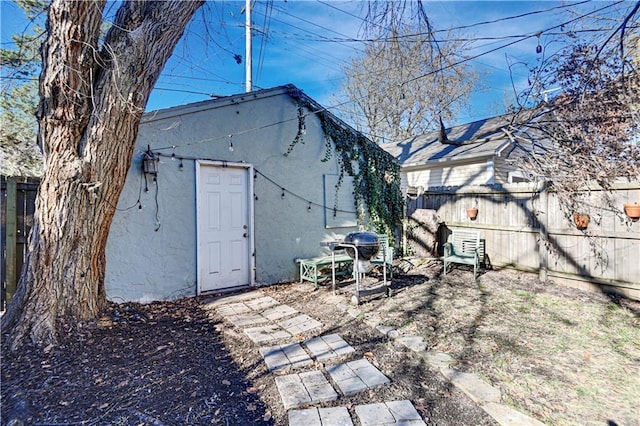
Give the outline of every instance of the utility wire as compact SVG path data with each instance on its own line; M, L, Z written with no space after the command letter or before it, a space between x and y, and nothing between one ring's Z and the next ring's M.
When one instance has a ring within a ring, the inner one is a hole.
M479 54L468 57L442 68L431 72L420 77L422 77L433 74L435 72L443 71L445 69L462 64L511 45L539 35L539 31L538 33L526 34L510 35L498 37L457 38L456 41L470 42L484 40L498 40L515 39L515 43L509 43L497 47L497 48L486 51ZM498 19L498 20L479 22L481 23L473 24L465 27L471 27L477 25L484 25L510 19L518 18L532 14L542 13L561 8L563 7L556 7L547 9ZM581 30L573 31L574 33L583 32L604 31L599 29ZM323 42L332 41L326 37L321 37L316 40ZM563 33L544 31L546 35L558 35ZM552 28L557 28L576 20L571 20ZM612 6L611 4L597 10L598 12ZM294 28L304 31L305 30L293 25ZM318 56L314 54L314 58L318 60ZM315 36L315 33L309 32L311 35ZM340 43L341 41L337 39L334 41ZM576 4L582 4L587 2L581 2ZM331 5L327 5L336 9L338 9ZM587 13L581 17L588 16ZM296 15L287 14L294 17ZM310 21L300 19L307 22ZM350 14L350 15L357 16L357 15ZM319 3L326 4L324 2ZM579 17L575 19L581 19ZM614 3L619 4L620 2Z
M514 41L463 59L440 69L432 71L428 73L410 80L402 83L405 84L409 82L432 74L470 61L530 38L549 33L553 29L559 28L563 26L576 21L592 14L606 9L623 2L619 2L600 8L595 11L585 14L561 24L554 26L542 31L530 34L522 34ZM501 18L497 20L481 22L464 26L464 28L469 28L475 26L488 24L535 14L557 9L562 7L552 8L509 17ZM197 94L211 97L210 93L192 91L175 89L171 89L164 87L158 87L157 89ZM338 108L339 106L353 101L348 101L326 108L327 109ZM335 9L341 10L323 1L319 2ZM315 34L296 26L290 25L295 28L313 34ZM210 73L210 70L197 66L204 72ZM579 3L573 3L573 5L587 3L581 2ZM468 41L475 41L471 37ZM321 37L322 40L326 40L326 37ZM463 28L459 26L457 29Z
M271 16L273 9L273 0L268 0L266 7L266 13L264 13L263 29L261 33L261 41L259 50L257 71L255 79L256 83L260 79L268 42L270 33L270 28Z
M608 5L577 17L560 24L555 25L541 31L535 32L516 40L478 54L457 62L455 62L444 67L411 79L402 83L402 85L419 79L424 78L437 72L441 72L445 69L453 67L488 54L505 48L531 38L538 37L547 32L559 28L604 10L612 6ZM615 4L622 3L619 2Z
M493 20L474 23L466 25L439 30L433 30L434 33L464 29L473 28L478 26L492 24L510 20L548 12L555 10L578 6L579 5L588 3L592 0L585 0L580 2L566 4L542 10L534 11L516 15L500 18ZM357 15L339 8L333 4L320 0L318 2L328 7L332 8L345 14L360 20L364 23L368 23L365 19ZM616 4L622 3L622 1L618 1ZM387 29L379 25L383 29L387 30Z
M432 71L421 76L415 77L401 83L403 85L427 76L475 59L533 37L539 37L541 33L544 33L571 23L606 9L611 6L606 6L569 20L565 22L548 28L540 32L533 33L511 42L480 53L448 65L437 70ZM246 133L277 125L299 119L296 117L293 118L266 125L264 125L254 129L250 129L239 133ZM346 100L346 101L327 107L317 111L313 111L310 113L318 113L324 111L328 111L333 109L337 109L342 106L356 101L358 100ZM213 138L209 138L205 140L192 143L193 144L222 138L230 135Z

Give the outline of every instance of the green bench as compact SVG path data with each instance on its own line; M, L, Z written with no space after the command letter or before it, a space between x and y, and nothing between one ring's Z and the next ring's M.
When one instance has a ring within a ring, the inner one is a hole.
M316 289L320 280L333 277L332 266L332 254L325 255L306 259L299 258L294 261L299 264L300 274L300 283L307 281L314 283ZM383 267L390 277L392 277L394 251L393 247L389 245L389 239L387 235L382 234L378 235L380 245L380 249L377 255L371 262L374 265ZM353 265L353 258L349 257L343 250L335 251L335 277L349 275L353 274L352 263Z
M380 247L380 249L376 257L371 260L371 264L378 266L382 266L389 275L389 278L392 278L393 274L394 249L389 243L389 239L387 235L382 234L378 235Z
M332 255L327 255L304 259L296 259L300 269L300 282L309 281L314 283L315 288L318 288L318 281L326 278L330 278L333 276L332 267ZM335 275L338 276L348 275L352 274L351 266L354 260L345 253L335 253L335 260L336 268Z
M480 238L480 233L476 231L457 229L453 229L449 241L444 244L444 274L445 276L450 265L459 264L473 266L474 280L476 279L481 262L484 262L484 247Z

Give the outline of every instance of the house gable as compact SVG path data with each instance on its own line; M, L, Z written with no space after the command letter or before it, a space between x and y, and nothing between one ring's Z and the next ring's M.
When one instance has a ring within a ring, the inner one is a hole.
M489 118L447 129L442 129L401 142L383 144L383 148L401 162L402 187L405 191L408 186L421 186L425 188L440 186L480 185L509 182L509 173L517 171L514 161L518 156L527 155L531 147L520 143L514 144L510 132L526 132L526 125L518 127L512 114ZM519 118L524 122L538 118L536 110L522 114Z

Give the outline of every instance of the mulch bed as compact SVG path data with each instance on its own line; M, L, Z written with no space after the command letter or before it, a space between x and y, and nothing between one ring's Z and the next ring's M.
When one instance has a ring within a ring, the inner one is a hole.
M83 332L64 337L60 345L45 353L30 346L15 354L9 352L3 340L2 349L2 424L49 425L59 424L106 425L149 425L214 424L227 425L270 424L267 408L238 365L229 354L213 324L201 309L197 297L169 303L165 302L146 305L129 304L112 307L98 324L86 327Z

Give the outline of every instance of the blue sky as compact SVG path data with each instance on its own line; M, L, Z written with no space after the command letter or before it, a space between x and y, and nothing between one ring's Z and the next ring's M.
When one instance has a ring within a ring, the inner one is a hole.
M619 18L634 2L620 2L618 6L609 1L573 2L543 1L425 1L429 16L440 37L446 37L446 29L468 27L459 30L464 37L474 40L463 54L468 57L481 56L468 62L480 73L483 88L473 93L470 107L459 115L456 125L503 112L506 105L513 100L513 85L518 91L526 87L530 68L536 66L542 58L553 54L560 46L554 42L558 33L572 29L574 25L589 25L585 17L561 28L557 26L594 10L605 8L602 12ZM291 0L270 2L262 1L255 2L252 9L253 25L253 89L293 83L326 107L337 105L336 95L343 80L342 66L345 61L362 51L362 43L349 40L362 38L362 18L365 13L362 2L344 1L316 1ZM222 96L244 92L245 72L244 58L245 54L244 2L218 2L207 3L191 22L159 80L149 102L148 111L209 99L211 95ZM2 19L2 42L6 44L12 34L22 30L26 25L18 8L5 0L0 3ZM538 43L544 48L541 54L535 53ZM115 13L116 3L111 3L111 13ZM238 55L242 57L242 64L236 61ZM334 112L340 116L339 107Z

